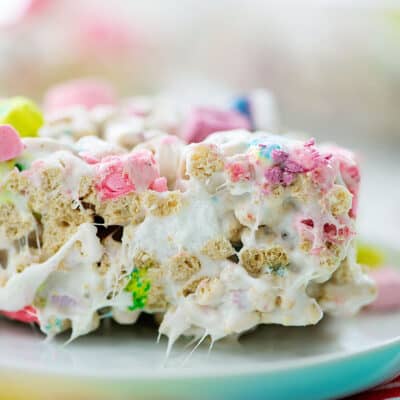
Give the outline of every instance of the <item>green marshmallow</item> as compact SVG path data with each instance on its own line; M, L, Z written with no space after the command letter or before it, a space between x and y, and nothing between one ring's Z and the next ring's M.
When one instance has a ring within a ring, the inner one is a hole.
M38 131L43 124L44 120L42 113L34 102L24 97L13 97L0 103L0 124L7 124L13 126L18 132L21 137L34 137L38 136Z

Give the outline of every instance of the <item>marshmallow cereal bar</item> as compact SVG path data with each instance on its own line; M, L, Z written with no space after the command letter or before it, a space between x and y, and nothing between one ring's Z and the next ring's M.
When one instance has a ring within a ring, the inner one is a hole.
M16 124L0 114L0 273L0 311L10 318L38 324L43 332L50 337L71 328L71 339L95 330L102 318L111 317L120 324L134 324L141 312L155 314L160 322L159 332L169 338L171 344L182 335L201 337L208 334L213 340L245 332L261 323L294 326L316 324L325 314L353 314L375 298L375 286L355 260L354 240L360 175L353 153L343 149L256 130L250 118L234 110L195 109L183 123L171 110L161 117L148 105L137 100L117 109L109 104L83 109L68 107L45 119L44 125L31 118L38 111L27 102L14 119L26 118L26 124Z

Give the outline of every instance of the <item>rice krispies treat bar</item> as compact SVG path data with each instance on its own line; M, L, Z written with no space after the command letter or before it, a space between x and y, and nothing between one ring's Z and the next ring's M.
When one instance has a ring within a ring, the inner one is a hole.
M244 332L260 324L275 323L292 326L315 324L326 314L352 314L375 297L375 287L355 261L354 242L359 180L359 170L351 152L334 147L316 146L313 140L306 142L266 133L238 130L213 134L202 142L186 146L177 136L161 135L128 151L96 137L88 137L66 144L43 138L23 138L24 150L20 155L1 164L0 227L0 309L10 317L37 322L44 333L51 336L72 327L72 339L96 329L101 318L111 316L120 323L133 324L141 312L163 315L159 331L169 337L171 345L180 335L210 335L213 340Z

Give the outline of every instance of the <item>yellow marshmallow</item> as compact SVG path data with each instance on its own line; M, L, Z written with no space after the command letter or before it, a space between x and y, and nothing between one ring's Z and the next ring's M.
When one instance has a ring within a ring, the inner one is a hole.
M34 137L38 136L38 131L44 122L43 115L35 103L28 99L23 97L14 97L1 102L0 103L0 124L7 124L13 126L18 132L21 137Z
M385 264L386 259L385 254L379 247L363 243L357 243L357 262L363 265L366 265L373 268L378 268Z

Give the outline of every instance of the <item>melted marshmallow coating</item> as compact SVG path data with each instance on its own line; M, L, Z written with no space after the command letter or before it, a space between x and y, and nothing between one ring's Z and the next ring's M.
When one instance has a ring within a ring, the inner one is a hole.
M48 138L26 139L24 152L16 161L25 168L18 170L9 162L0 164L0 311L15 312L29 308L45 334L51 336L72 327L72 339L96 329L101 318L110 317L123 324L134 324L141 312L163 315L159 331L173 342L182 335L210 335L213 340L244 332L260 324L272 323L293 326L316 324L325 314L352 314L374 299L375 287L355 261L354 241L359 179L358 167L351 152L334 147L317 147L312 140L305 142L266 133L237 130L213 134L201 143L186 145L175 136L161 135L142 143L130 151L96 137L89 137L63 144Z

